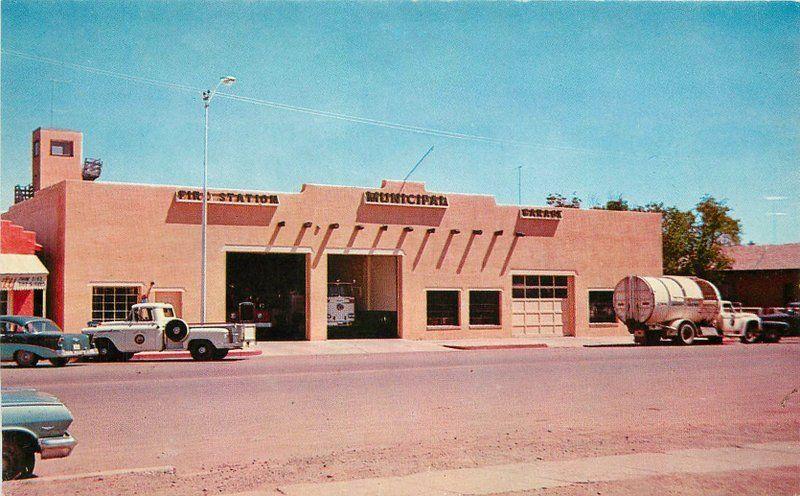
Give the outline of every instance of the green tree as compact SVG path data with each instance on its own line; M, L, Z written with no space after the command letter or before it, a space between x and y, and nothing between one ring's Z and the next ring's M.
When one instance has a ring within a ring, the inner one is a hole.
M569 208L581 208L582 200L573 193L572 197L568 198L560 193L550 193L546 199L547 205L554 207Z

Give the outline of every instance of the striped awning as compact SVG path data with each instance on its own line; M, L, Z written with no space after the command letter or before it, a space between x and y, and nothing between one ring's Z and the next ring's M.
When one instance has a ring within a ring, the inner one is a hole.
M0 254L0 289L10 290L46 289L47 276L49 272L36 255L30 254L5 254Z

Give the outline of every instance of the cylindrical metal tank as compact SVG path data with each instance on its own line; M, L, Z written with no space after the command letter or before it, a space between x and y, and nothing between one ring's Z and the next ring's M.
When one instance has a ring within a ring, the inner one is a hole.
M680 319L684 319L699 323L711 323L719 313L721 307L719 290L711 283L699 278L680 276L663 276L659 277L641 276L630 276L621 280L614 289L613 304L617 317L625 323L634 323L651 325L664 323Z

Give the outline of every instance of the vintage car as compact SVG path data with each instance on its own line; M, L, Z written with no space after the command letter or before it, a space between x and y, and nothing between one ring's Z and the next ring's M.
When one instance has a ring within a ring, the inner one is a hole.
M40 359L48 359L52 365L59 367L67 365L72 358L78 358L97 355L97 350L93 348L89 337L82 334L75 334L63 333L55 323L48 319L40 317L24 316L0 316L0 361L14 361L21 367L34 367Z
M77 442L67 431L73 420L71 413L55 396L32 389L16 388L2 388L0 402L2 411L3 481L32 475L35 463L35 453L39 452L42 460L69 456Z
M779 322L785 322L788 326L788 330L786 334L795 336L800 335L800 303L790 303L788 307L784 308L768 308L761 316L762 321Z

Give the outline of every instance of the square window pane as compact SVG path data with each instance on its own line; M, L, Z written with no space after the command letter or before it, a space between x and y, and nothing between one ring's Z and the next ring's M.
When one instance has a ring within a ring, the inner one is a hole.
M555 279L555 286L567 286L568 282L567 277L565 276L556 276Z
M543 286L553 286L553 276L541 276L540 281L540 285Z
M522 288L512 288L512 297L515 298L525 298L526 289Z
M568 296L568 290L565 288L557 288L553 291L555 291L555 298L567 298Z
M500 291L492 290L475 290L469 292L469 321L470 325L500 325L500 302L501 296Z
M540 293L540 297L543 298L553 298L554 296L554 292L553 288L546 288L542 287Z
M539 284L539 280L538 276L525 276L525 285L528 286L538 286Z
M539 289L537 288L527 288L525 291L525 297L528 298L539 298Z
M512 285L516 286L520 286L524 285L525 280L524 276L518 275L513 275L512 278Z

